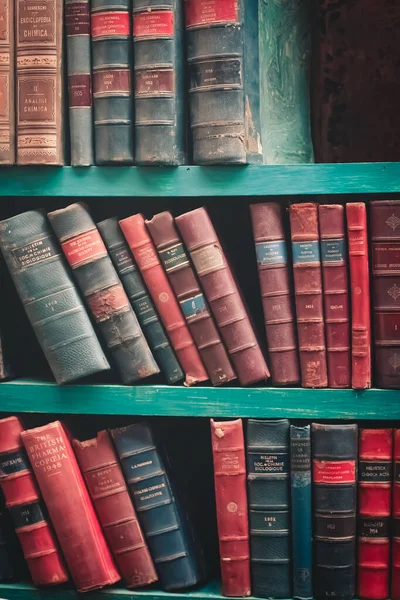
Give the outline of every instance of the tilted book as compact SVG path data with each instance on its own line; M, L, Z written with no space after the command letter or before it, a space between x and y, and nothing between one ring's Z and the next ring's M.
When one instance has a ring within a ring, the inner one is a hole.
M14 63L15 53L14 10L15 12L14 0L1 0L0 5L1 31L0 29L0 54L2 58L0 66L0 164L11 165L15 163L15 67Z

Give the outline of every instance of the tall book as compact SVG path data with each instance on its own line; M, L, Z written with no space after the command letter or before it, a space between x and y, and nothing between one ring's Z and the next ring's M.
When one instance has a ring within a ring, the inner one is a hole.
M61 244L62 249L73 272L78 287L85 298L89 310L118 371L125 385L160 372L153 357L128 299L99 232L86 207L80 202L48 214L50 222Z
M183 509L179 503L169 475L165 469L161 455L149 426L139 423L111 431L121 462L123 471L157 570L162 587L167 591L183 589L194 585L201 580L201 570L192 536L191 528Z
M342 600L351 600L355 593L356 546L355 542L356 530L356 471L357 449L357 425L349 424L334 425L312 424L313 489L315 522L314 527L314 594L316 598L336 597Z
M230 363L228 355L212 317L206 300L202 292L181 239L174 224L174 220L170 212L165 211L156 215L150 220L146 221L146 224L157 250L160 259L192 335L208 374L213 385L220 385L237 378Z
M168 383L173 384L180 381L185 377L160 320L153 302L148 292L132 254L119 226L117 217L115 217L104 220L97 225L112 261L122 283L155 359Z
M0 247L16 288L35 333L58 384L66 383L110 368L94 331L86 311L78 294L56 238L43 210L29 211L0 222Z
M393 429L360 429L359 436L358 496L358 597L369 600L383 600L389 597L390 544L392 485Z
M190 254L193 265L198 276L205 296L208 302L240 383L245 386L269 378L269 372L254 332L237 284L234 278L222 247L210 218L205 208L200 208L177 217L175 221L184 243Z
M187 57L189 70L190 123L193 141L193 156L195 164L254 163L262 162L262 154L260 120L258 41L258 3L241 0L185 0Z
M217 519L223 596L249 596L251 591L249 533L248 510L246 487L246 466L243 427L241 419L219 422L211 419L211 436L213 456Z
M83 474L98 517L107 541L120 572L128 588L135 588L147 585L157 581L157 574L134 509L115 450L108 432L104 430L97 433L96 438L81 442L75 439L72 443L79 465Z
M21 439L23 428L20 420L16 417L10 417L0 420L0 482L11 517L22 547L33 582L37 585L55 585L68 581L68 576L60 550L46 514L44 506Z
M0 17L1 21L0 38L0 53L2 58L0 66L0 164L11 165L15 163L15 93L14 86L15 82L14 47L14 0L2 0L0 4Z
M120 221L120 226L137 263L147 287L157 308L161 319L186 377L185 384L190 385L206 381L208 377L194 342L170 284L162 266L156 250L146 227L144 218L140 213Z
M303 387L326 387L328 383L324 326L321 262L320 254L317 204L313 203L292 204L289 209L292 245L295 296L296 302L296 311L302 381Z
M183 36L184 32L183 9L180 0L165 0L161 3L153 0L133 0L133 20L135 99L135 163L141 165L182 165L186 163L186 136L184 62Z
M247 423L247 472L249 507L251 564L252 595L264 598L292 598L291 586L292 574L290 538L290 492L289 469L289 421L285 419L270 421L249 419Z
M28 0L16 0L16 117L17 163L21 165L34 164L64 165L63 137L64 133L63 118L63 1L45 0L38 2Z
M351 386L351 359L349 309L349 292L347 270L347 251L345 237L344 206L336 204L319 205L319 220L321 251L324 301L325 334L326 338L328 371L328 385L332 388L345 388Z
M346 204L347 225L349 248L352 318L352 387L358 389L371 388L371 336L370 291L368 249L366 205L360 202Z
M274 385L294 385L300 383L300 372L292 296L282 210L280 203L267 203L250 205L250 209L256 253L268 348L272 380Z
M393 493L392 516L392 549L391 558L392 562L391 581L390 591L391 591L391 600L400 600L400 429L394 429L394 462Z

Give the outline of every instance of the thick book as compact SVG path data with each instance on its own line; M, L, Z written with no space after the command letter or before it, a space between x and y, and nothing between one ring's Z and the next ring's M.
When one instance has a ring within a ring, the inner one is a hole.
M96 336L84 306L78 294L56 238L43 210L29 211L0 222L0 247L16 288L35 333L52 370L57 383L66 383L110 368Z
M33 581L37 585L55 585L68 581L68 576L59 547L52 529L49 523L45 509L21 439L23 427L18 417L9 417L0 420L0 484L17 534Z
M97 518L67 433L59 420L44 426L22 432L22 440L41 491L71 575L79 592L97 589L121 580L114 563Z
M240 0L185 0L187 58L189 70L189 89L190 121L193 143L193 156L195 164L262 163L258 46L258 3Z
M290 425L290 465L291 487L292 543L293 565L293 598L300 600L311 600L313 596L313 580L312 576L313 554L313 547L312 538L313 534L312 519L312 476L311 453L311 436L310 425L300 426Z
M0 54L1 58L0 71L0 164L11 165L15 163L15 72L14 56L15 54L14 11L14 0L1 0L0 5L1 30L0 31Z
M345 236L344 206L336 204L319 205L319 220L324 304L325 331L328 369L328 385L332 388L345 388L351 386L351 359L349 309L349 299L347 247Z
M161 264L159 257L146 227L144 218L140 213L120 221L120 226L137 263L150 294L156 306L161 319L186 377L185 384L190 385L206 381L208 377L199 354L168 279Z
M328 383L324 325L321 261L320 254L317 203L303 203L301 204L292 204L289 209L292 246L296 313L302 381L303 387L309 387L313 388L326 387Z
M118 224L118 218L113 217L96 224L107 248L109 254L122 283L155 359L167 382L173 384L183 380L184 376L183 372L163 327L153 302L149 294L133 256Z
M358 597L367 600L383 600L389 597L390 546L392 483L393 429L366 429L362 428L359 432L358 494Z
M15 29L16 41L16 119L17 163L21 165L37 164L56 165L64 165L63 85L63 2L52 0L33 2L29 0L16 0L16 25Z
M358 389L371 388L371 325L370 302L370 289L366 206L363 202L346 204L347 225L348 235L351 291L352 323L352 387Z
M247 471L250 537L252 595L264 598L292 598L291 586L292 574L290 539L290 491L289 468L289 421L285 419L268 421L248 419L247 424Z
M190 526L183 508L179 503L169 475L165 468L160 451L154 440L152 432L146 424L139 423L111 431L121 462L124 475L156 567L162 587L168 591L183 589L193 586L201 580L202 574Z
M400 600L400 429L394 429L394 436L393 487L392 516L392 542L391 565L392 569L391 574L391 584L390 588L392 600Z
M139 165L182 165L186 163L186 144L185 75L183 37L184 33L183 8L180 0L165 0L161 3L157 0L133 0L133 21L135 100L135 163Z
M119 570L128 588L135 588L145 586L157 581L157 575L131 500L117 455L108 432L104 430L97 433L95 438L84 441L73 440L72 444L102 528Z
M173 217L170 212L166 211L156 215L150 220L146 221L146 224L157 250L160 259L197 347L210 379L213 385L220 385L236 379L236 375L231 365L228 355L212 317L206 300L203 294L179 234L175 226Z
M73 272L78 287L85 298L89 310L118 371L124 384L129 384L157 373L159 369L152 355L133 310L99 232L85 205L77 203L48 214L50 222L61 244L62 249Z
M318 599L333 597L343 600L351 600L355 593L356 547L355 541L356 533L356 479L357 457L357 425L349 424L334 425L312 424L313 493L314 511L314 596Z
M216 232L205 208L200 208L177 217L175 221L184 243L190 254L193 265L198 276L205 296L208 302L240 383L247 385L267 379L269 375L269 371L257 340L238 287Z
M290 278L282 209L280 203L250 204L250 209L261 293L272 381L275 386L288 385L294 385L300 383L300 370L294 313L294 308L292 302L292 283Z

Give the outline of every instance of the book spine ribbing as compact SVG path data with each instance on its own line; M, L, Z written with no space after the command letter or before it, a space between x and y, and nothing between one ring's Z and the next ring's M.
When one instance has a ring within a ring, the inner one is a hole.
M15 94L15 76L14 55L15 51L14 44L14 0L1 0L0 5L0 11L2 27L0 33L0 52L2 58L0 68L0 92L1 96L0 119L0 164L11 165L15 163L15 108L14 104Z
M394 429L394 436L393 487L392 520L392 548L391 565L392 569L391 576L391 596L392 600L400 600L400 429Z

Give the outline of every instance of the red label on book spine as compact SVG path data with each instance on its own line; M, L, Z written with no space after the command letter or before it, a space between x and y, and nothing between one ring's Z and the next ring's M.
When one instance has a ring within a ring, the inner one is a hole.
M91 107L92 104L91 99L91 78L90 74L74 74L68 76L69 108L78 107Z
M134 38L149 37L147 36L156 37L172 36L174 33L174 16L173 11L165 10L152 10L136 14L134 14L133 25L133 32Z
M82 263L94 260L107 255L107 251L99 232L96 230L78 236L62 243L62 248L69 264L73 269Z
M209 25L223 23L237 23L239 20L239 15L238 0L186 0L185 4L186 24L187 28L204 25Z
M94 14L92 16L92 36L93 38L105 36L129 36L130 32L130 26L129 13L126 11L115 11L111 12L107 12Z
M80 35L90 35L90 25L89 2L75 2L73 3L65 3L65 19L67 36Z
M139 96L142 95L153 94L174 93L174 76L173 69L148 69L144 70L135 71L135 95Z
M356 471L355 461L350 460L346 461L333 461L313 460L313 479L314 483L336 484L339 483L354 483Z
M112 92L117 92L120 94L130 94L131 90L130 73L129 69L120 69L116 70L107 70L93 73L93 83L94 93L96 97L103 95L108 95Z
M115 312L123 309L129 306L129 302L125 292L123 286L120 284L97 293L87 299L88 304L97 322L106 320Z

